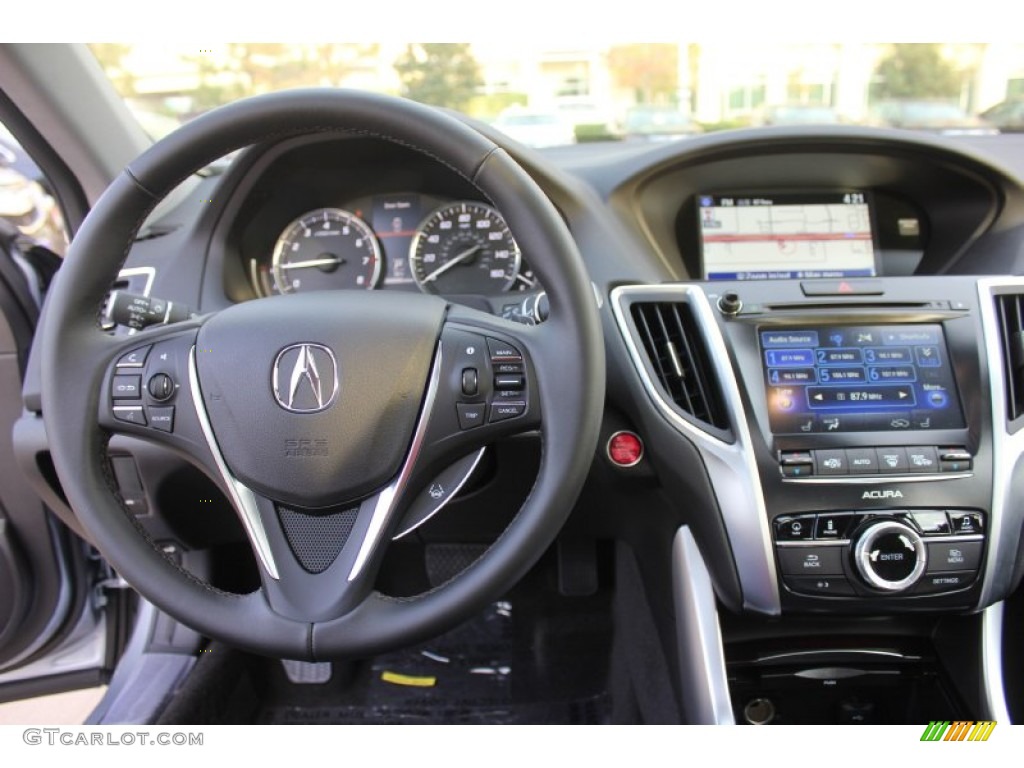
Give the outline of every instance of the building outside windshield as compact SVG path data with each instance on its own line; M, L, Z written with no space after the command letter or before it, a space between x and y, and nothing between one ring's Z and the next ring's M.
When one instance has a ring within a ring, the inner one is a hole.
M397 95L456 110L495 126L532 147L598 141L678 141L705 132L753 126L851 124L895 127L949 134L992 134L1021 128L1019 121L997 119L1024 98L1024 43L795 43L734 45L726 42L628 43L555 47L514 43L304 43L214 44L204 48L179 44L92 44L92 52L144 128L156 139L197 114L239 98L287 88L317 86L355 88Z

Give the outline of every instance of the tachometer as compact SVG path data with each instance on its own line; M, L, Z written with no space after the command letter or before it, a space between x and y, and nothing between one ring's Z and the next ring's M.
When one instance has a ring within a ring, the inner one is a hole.
M340 208L321 208L307 213L290 224L278 238L273 254L272 265L275 292L282 293L331 289L373 289L376 285L382 272L382 254L380 246L371 228L354 214Z
M493 207L480 203L464 201L446 204L435 210L420 224L411 244L409 260L412 274L417 283L424 292L447 294L492 294L511 290L519 274L521 254L504 219Z

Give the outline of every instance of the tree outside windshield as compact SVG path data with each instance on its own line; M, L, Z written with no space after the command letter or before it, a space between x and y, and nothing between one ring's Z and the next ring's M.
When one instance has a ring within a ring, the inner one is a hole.
M367 44L224 43L205 48L176 45L92 44L92 52L146 130L156 139L197 114L239 98L286 88L316 86L355 88L392 94L459 111L492 124L523 143L538 147L590 141L657 141L683 139L705 132L752 126L852 124L882 126L951 134L985 134L1024 129L1013 105L1024 100L1024 44L864 43L745 45L685 43L629 43L557 48L522 44L394 43Z

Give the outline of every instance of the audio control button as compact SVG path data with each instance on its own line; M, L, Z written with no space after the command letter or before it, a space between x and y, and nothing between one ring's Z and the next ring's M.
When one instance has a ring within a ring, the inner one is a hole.
M972 570L977 569L980 563L982 547L982 542L978 541L956 542L945 542L929 541L928 546L928 573L951 571Z
M841 576L843 572L841 558L842 548L837 546L806 547L802 546L778 547L779 557L783 573L787 575L824 575Z
M984 526L983 519L980 513L972 512L964 512L949 510L949 516L953 533L958 535L975 534L980 534L984 532Z
M872 524L864 531L854 547L854 562L865 582L876 589L888 592L900 592L914 584L924 572L930 555L919 535L906 523L888 520Z

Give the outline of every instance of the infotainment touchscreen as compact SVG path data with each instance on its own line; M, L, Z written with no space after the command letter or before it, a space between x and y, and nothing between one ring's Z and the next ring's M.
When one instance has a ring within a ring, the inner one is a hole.
M698 195L698 211L701 240L703 278L711 280L796 279L862 277L876 275L876 253L869 193L858 191L837 191L795 194L733 195Z
M964 427L963 415L941 325L933 324L907 325L822 326L794 329L758 329L771 429L777 434L953 429Z

